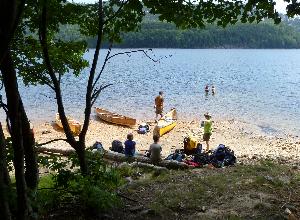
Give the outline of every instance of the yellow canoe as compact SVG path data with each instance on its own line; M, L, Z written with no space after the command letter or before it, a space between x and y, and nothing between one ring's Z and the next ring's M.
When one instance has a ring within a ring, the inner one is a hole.
M68 116L67 115L68 122L71 130L75 135L79 135L81 130L82 125L81 124L81 123ZM63 126L61 122L59 114L57 112L56 117L56 123L59 127L63 128Z
M158 122L153 131L153 135L154 134L161 136L170 131L176 126L177 122L177 114L176 109L171 109L171 111L170 111L161 118Z
M121 115L113 113L104 109L100 108L96 108L95 110L98 117L102 120L107 122L124 126L134 126L136 123L136 119Z

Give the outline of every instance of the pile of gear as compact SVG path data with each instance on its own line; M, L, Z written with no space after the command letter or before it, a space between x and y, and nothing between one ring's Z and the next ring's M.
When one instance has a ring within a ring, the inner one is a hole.
M215 150L211 150L205 153L202 149L202 144L198 143L197 139L191 136L184 137L184 149L178 149L167 157L166 160L175 160L179 162L184 162L191 166L197 167L201 167L205 165L211 164L215 167L220 168L226 166L234 165L236 162L236 158L234 154L234 151L222 144L219 145Z
M183 149L178 149L173 153L164 159L167 160L175 160L179 162L183 162L191 166L196 167L201 167L205 165L211 165L215 167L220 168L226 166L234 165L236 162L236 158L234 154L234 151L222 144L221 144L215 149L207 152L203 151L202 146L198 141L196 137L190 136L184 137L183 145ZM110 149L112 151L124 154L124 148L122 142L118 140L114 140ZM103 149L101 142L96 142L93 147L94 151L102 151ZM144 155L146 157L150 157L149 151L146 151Z

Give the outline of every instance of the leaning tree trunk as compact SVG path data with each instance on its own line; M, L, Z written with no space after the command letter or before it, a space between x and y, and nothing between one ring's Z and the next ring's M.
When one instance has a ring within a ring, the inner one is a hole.
M7 167L6 156L6 145L1 123L0 124L0 208L1 218L5 220L9 220L11 219L11 215L8 200L8 195L10 191L10 181Z
M0 65L3 60L5 56L9 44L12 38L13 34L13 28L15 24L16 20L16 16L17 12L16 8L17 2L16 0L1 0L0 3Z
M18 206L17 219L27 219L30 212L30 208L28 199L27 194L27 189L24 172L24 152L22 130L22 118L20 106L20 97L18 91L17 77L16 76L14 67L10 52L11 51L7 51L6 55L3 60L0 69L1 69L3 81L6 93L7 101L8 115L11 125L11 131L12 145L14 152L14 163L16 183L17 193L17 204Z
M25 178L27 186L32 190L36 190L38 183L39 173L37 159L37 154L35 150L35 140L33 131L30 127L30 123L29 121L22 102L21 97L20 98L20 107L22 123L23 144L24 148L25 158Z
M103 1L99 0L98 11L99 22L98 25L97 42L96 46L93 60L88 81L86 95L86 104L84 114L85 112L85 117L83 127L81 132L79 136L79 140L77 146L79 147L75 148L80 164L80 168L83 175L86 175L88 172L87 162L85 156L85 150L86 146L85 145L86 141L85 140L86 134L88 130L92 105L92 100L93 84L97 65L102 41L104 24L104 20Z

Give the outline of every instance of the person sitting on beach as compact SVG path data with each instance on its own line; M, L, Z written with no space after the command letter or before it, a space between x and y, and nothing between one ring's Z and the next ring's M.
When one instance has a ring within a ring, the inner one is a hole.
M205 93L208 93L209 91L209 86L207 84L205 87Z
M133 141L133 135L134 134L130 133L127 135L127 139L124 143L125 147L125 152L124 150L125 156L132 157L135 155L135 151L136 143L137 142Z
M212 91L212 95L215 95L216 89L215 91L215 86L213 84L211 90Z
M158 96L155 99L155 104L154 108L156 109L156 121L158 116L159 114L162 118L163 116L163 104L164 102L163 93L164 92L160 91Z
M154 164L157 164L161 159L161 154L162 148L160 144L158 144L159 140L160 137L157 135L153 135L153 139L154 143L150 145L150 148L149 149L151 162Z
M204 124L204 128L203 141L207 142L206 143L206 151L209 151L209 141L212 134L212 126L211 115L209 113L205 113L207 114L204 114L205 119Z

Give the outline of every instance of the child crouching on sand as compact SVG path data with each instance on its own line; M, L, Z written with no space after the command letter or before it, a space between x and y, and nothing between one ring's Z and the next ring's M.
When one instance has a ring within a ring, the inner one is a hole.
M160 137L157 135L153 135L153 139L154 143L150 145L150 150L149 148L151 162L154 164L156 164L160 162L161 158L161 154L162 148L160 144L158 144L159 140Z
M125 152L124 150L125 156L132 157L135 155L136 149L135 150L136 143L137 142L133 141L133 135L134 134L130 133L127 135L127 139L124 143L125 147Z

